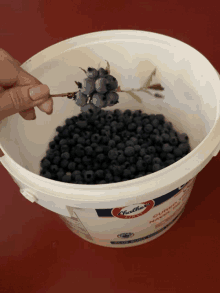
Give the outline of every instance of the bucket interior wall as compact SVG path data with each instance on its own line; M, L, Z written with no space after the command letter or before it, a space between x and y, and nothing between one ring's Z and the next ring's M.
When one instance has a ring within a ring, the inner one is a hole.
M120 93L120 103L113 107L105 108L106 110L121 109L141 109L147 113L162 113L174 126L179 131L186 132L189 136L192 149L199 145L213 127L217 117L217 102L214 91L205 68L201 68L200 60L195 51L195 57L191 50L183 52L166 44L160 45L156 42L144 41L139 44L137 40L124 40L120 42L112 40L111 42L91 43L84 47L71 49L63 52L28 71L34 76L49 86L52 94L75 91L79 90L74 81L81 81L86 75L79 67L86 69L90 67L106 66L105 60L109 61L111 68L111 74L116 77L122 89L140 88L156 66L157 74L153 79L152 83L161 83L164 88L165 99L157 99L146 93L137 93L143 101L144 106L125 93ZM63 125L66 118L80 114L80 109L73 101L63 97L53 98L54 104L54 110L52 115L48 115L35 108L37 117L36 121L26 121L18 114L9 117L0 123L1 136L0 141L4 149L13 160L30 171L39 174L40 167L39 163L48 148L48 144L56 134L55 128L59 125Z

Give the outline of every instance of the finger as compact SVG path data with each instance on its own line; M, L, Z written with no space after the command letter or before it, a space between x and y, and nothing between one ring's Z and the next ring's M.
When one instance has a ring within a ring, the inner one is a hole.
M39 105L48 100L50 93L49 89L47 85L41 85L37 86L29 85L30 86L15 87L0 94L0 110L1 108L0 116L0 120L1 120L9 116L19 112L22 112L29 109Z
M40 81L33 76L29 74L24 70L23 69L19 72L19 76L18 74L16 85L20 86L25 85L38 85L42 84ZM48 114L48 115L52 114L53 110L53 101L51 97L50 99L46 101L42 104L37 106L40 110Z
M41 82L33 76L29 74L23 69L19 66L20 62L14 59L9 53L2 49L0 49L0 59L1 63L0 78L0 84L4 86L9 86L13 85L16 86L29 85L34 84L32 85L37 85L41 84ZM41 104L43 105L38 105L38 108L42 111L50 115L53 111L53 101L51 98L48 102ZM27 114L23 113L20 115L25 119L26 115ZM2 89L0 89L0 92L2 92Z
M36 115L35 110L34 108L30 108L30 109L19 112L20 115L23 119L28 120L32 120L36 119Z

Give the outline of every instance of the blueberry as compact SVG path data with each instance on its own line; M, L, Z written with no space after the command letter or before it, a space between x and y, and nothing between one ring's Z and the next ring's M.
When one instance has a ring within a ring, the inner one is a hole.
M118 158L118 162L121 164L125 162L126 160L125 156L123 155L119 155Z
M154 154L156 151L154 146L150 146L148 147L147 148L147 153L150 154Z
M164 123L165 119L164 115L160 114L156 114L155 117L160 123Z
M167 157L167 153L165 152L161 152L160 154L160 158L163 160L165 160Z
M110 169L116 177L117 176L118 176L122 174L123 170L121 169L124 169L120 166L115 165L111 165L110 168Z
M171 122L165 122L163 126L163 127L168 129L169 130L170 130L174 127L173 126Z
M94 68L88 67L86 74L87 74L87 77L95 79L99 76L99 72Z
M82 132L81 131L78 127L76 129L75 127L74 133L78 134ZM82 109L82 108L81 107L81 109Z
M68 166L69 162L67 159L63 159L62 161L61 159L60 165L62 168L66 168Z
M131 174L130 170L126 169L123 171L123 177L128 178L132 177L131 176Z
M96 157L98 162L103 162L105 159L105 155L103 154L98 154L100 155L96 155L98 156Z
M172 152L173 148L174 147L167 143L165 144L164 144L162 148L164 152L169 153L167 152Z
M68 165L68 170L73 171L74 171L76 167L76 163L74 162L70 162Z
M77 121L76 124L80 129L85 129L87 126L87 121L82 120L84 121L80 120L82 121Z
M160 135L160 132L157 128L153 130L153 134Z
M125 144L127 146L134 146L134 143L132 141L128 140Z
M183 155L183 151L179 148L178 147L173 150L173 155L174 153L175 157L181 157Z
M70 159L70 154L67 152L65 152L61 154L61 159L66 159L66 160Z
M74 180L77 175L81 175L81 171L77 170L76 170L72 172L72 175L71 175Z
M182 159L182 157L176 157L175 161L177 162L178 161Z
M49 160L47 159L43 159L43 161L41 163L41 167L46 168L48 168L51 164Z
M62 126L58 126L56 129L57 132L60 133L62 132Z
M166 165L164 166L168 166L176 162L174 161L176 160L170 159L172 160L166 160L164 164Z
M148 164L150 164L152 161L152 157L150 155L146 155L143 157L143 161Z
M113 181L113 177L111 173L107 173L105 176L105 181L109 183L111 183Z
M159 171L161 169L161 165L157 163L155 163L154 165L153 163L152 170L154 172Z
M88 113L92 115L98 114L97 113L101 110L92 103L90 103L86 105L82 107L81 106L81 111L84 112Z
M120 150L124 150L125 148L125 144L123 143L118 143L117 145L117 149Z
M180 143L187 143L189 138L188 137L186 133L181 133L183 134L177 133L177 136Z
M102 180L98 182L100 183L98 184L104 184L108 183L104 180Z
M73 133L75 128L75 126L73 125L69 125L68 128L69 133Z
M161 136L163 140L163 142L169 142L170 138L169 134L165 133L164 132Z
M97 143L93 142L91 145L92 148L95 149L99 146L98 145Z
M132 123L128 124L128 130L133 131L131 130L136 130L137 126L136 123Z
M155 145L155 148L156 152L161 153L162 151L162 147L157 145Z
M98 143L101 139L101 138L99 134L93 134L91 137L91 141L95 143Z
M86 165L90 164L91 162L91 158L86 156L85 155L82 159L82 162Z
M141 117L137 117L133 119L136 124L136 125L141 126L142 124L142 122Z
M69 131L67 127L64 131L63 129L62 136L67 138L68 136L69 138Z
M69 150L69 146L67 145L62 145L60 149L61 151L61 153L68 152Z
M67 144L67 140L65 139L61 139L59 144L62 145L66 145Z
M99 146L95 149L96 153L103 153L103 147L101 146Z
M154 119L151 123L154 128L157 128L159 125L159 120L158 119Z
M77 184L81 184L82 181L83 183L83 179L81 175L75 175L75 180Z
M104 177L104 171L102 170L97 170L95 173L95 177L99 179L103 179Z
M114 182L117 182L115 183L120 182L121 182L121 177L117 176L114 176L113 180L114 178Z
M111 75L107 75L106 78L106 79L108 82L107 89L110 90L116 90L118 87L118 83L116 78Z
M66 175L66 174L62 177L61 181L62 179L62 182L66 182L67 183L71 182L71 175Z
M99 93L94 93L92 97L92 101L94 105L100 108L103 108L107 106L107 100L106 95Z
M139 153L141 157L144 157L146 154L146 152L144 148L142 148Z
M188 143L182 143L180 144L179 144L178 148L181 149L184 154L186 154L190 149L190 147Z
M53 160L53 164L58 165L61 159L59 156L55 156Z
M57 165L51 165L50 170L55 173L56 171L57 173L59 169Z
M134 155L135 151L134 147L130 146L129 146L127 147L126 147L124 152L126 156L130 157Z
M86 171L84 175L84 180L85 178L86 182L92 182L94 179L94 172L90 170L88 171Z
M153 130L153 126L150 124L146 124L144 127L144 131L148 134L152 132Z
M139 160L136 164L136 166L139 171L143 171L146 170L147 166L146 162L142 160Z
M49 147L52 149L54 149L54 148L56 144L54 141L52 141L49 143Z
M156 158L153 158L152 162L153 166L155 164L161 164L162 162L160 158L159 157L155 157Z
M60 180L61 181L63 176L65 175L65 172L61 170L57 172L57 176L58 180Z
M52 179L52 174L48 171L47 170L43 176L44 177L50 179Z
M141 146L139 145L135 145L134 148L135 152L138 152L136 153L140 152L141 148Z
M114 148L116 144L117 143L113 140L109 140L108 145L109 147Z
M61 139L60 135L58 135L54 137L54 141L57 143L59 143Z
M130 139L134 144L135 145L139 144L138 143L138 139L135 137L131 137Z
M116 150L111 150L108 152L108 156L110 160L115 160L118 156L118 151Z
M95 87L95 80L91 78L87 77L89 78L85 78L82 83L82 91L81 89L82 94L86 95L90 95L94 92L96 88Z
M162 128L161 133L162 135L164 133L169 134L169 130L166 128Z
M179 145L178 144L178 139L176 137L172 136L171 136L169 140L169 143L173 146Z
M106 169L108 169L109 165L108 163L104 161L101 166L103 170Z
M131 116L132 115L132 111L129 109L128 109L124 111L123 115L126 116Z
M99 77L106 77L108 75L108 71L103 68L99 68L98 73L99 73Z
M81 136L78 134L74 134L73 137L74 140L79 140L77 139Z
M100 77L102 78L98 78L95 83L95 88L98 93L104 94L108 91L107 86L109 83L109 81L104 77Z
M107 94L106 92L107 106L113 106L118 103L119 97L119 95L115 92L108 92Z
M138 134L141 134L143 131L143 127L142 126L138 126L136 131L137 131Z

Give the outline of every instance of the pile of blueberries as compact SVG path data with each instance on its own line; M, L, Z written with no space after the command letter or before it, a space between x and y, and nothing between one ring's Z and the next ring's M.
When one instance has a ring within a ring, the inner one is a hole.
M185 156L191 151L187 134L175 131L171 122L166 122L163 114L148 114L144 113L140 110L133 111L129 110L122 111L118 109L112 111L108 111L100 109L97 113L91 109L76 116L66 119L64 126L59 126L56 128L57 134L49 144L49 149L41 162L41 168L40 175L46 178L58 181L77 184L99 184L116 183L141 177L156 172L173 164ZM84 90L80 93L85 94Z
M115 91L118 87L118 82L116 78L109 74L109 72L103 68L99 68L97 71L95 68L88 67L86 72L87 77L83 79L82 83L76 82L78 86L79 90L74 98L77 105L81 107L81 111L84 112L91 110L94 112L97 112L99 108L104 108L108 106L113 106L118 103L119 97Z

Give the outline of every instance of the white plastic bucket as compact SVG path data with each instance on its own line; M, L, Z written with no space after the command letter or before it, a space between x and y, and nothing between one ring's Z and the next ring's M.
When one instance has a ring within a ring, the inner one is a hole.
M66 98L54 98L54 113L50 117L36 108L37 121L26 121L17 114L7 118L0 123L0 144L4 154L1 161L21 190L22 194L28 199L60 215L70 229L82 238L97 245L112 247L129 247L143 244L156 238L168 230L178 219L183 211L192 189L197 175L219 151L220 145L220 121L219 117L220 83L217 72L207 59L193 48L178 40L162 35L148 32L127 30L118 30L93 33L72 38L47 48L24 63L22 67L41 81L49 86L52 94L78 90L74 81L80 81L84 76L83 71L78 68L97 67L100 61L105 65L104 60L108 60L111 66L111 74L117 78L122 88L138 88L156 66L158 71L156 77L165 89L164 93L165 99L155 99L145 93L140 94L148 113L163 113L178 131L187 132L193 151L176 163L162 170L150 175L121 183L92 186L80 185L57 182L38 176L40 168L39 162L44 157L49 142L55 135L55 129L58 125L62 125L67 117L79 114L80 109L73 101ZM121 109L141 109L143 106L126 94L120 93L120 104L106 110Z

